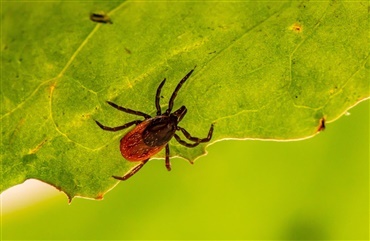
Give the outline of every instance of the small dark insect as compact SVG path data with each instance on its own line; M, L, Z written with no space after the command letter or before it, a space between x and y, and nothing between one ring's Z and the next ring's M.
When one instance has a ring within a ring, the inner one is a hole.
M178 125L187 112L187 108L182 106L174 112L171 112L178 92L182 86L194 71L193 69L179 82L170 99L167 110L162 114L159 101L161 90L166 80L165 78L157 88L155 100L155 104L157 112L155 118L145 113L119 106L109 101L106 102L113 107L119 110L127 113L144 117L144 120L135 120L118 127L108 127L103 125L99 122L95 121L100 128L107 131L118 131L136 124L136 127L125 135L120 142L120 150L123 157L129 161L134 162L141 162L122 177L116 176L112 176L116 179L121 180L126 180L132 176L142 168L148 161L155 154L165 147L166 151L165 165L168 171L171 171L170 158L170 151L168 143L173 137L182 145L189 147L194 147L202 143L208 142L211 140L213 131L213 124L210 126L207 138L199 138L191 136L188 131ZM187 139L194 143L188 143L180 138L176 133L176 131L181 131Z
M91 13L90 16L90 20L91 20L95 22L104 23L108 23L112 24L112 22L109 16L104 13Z

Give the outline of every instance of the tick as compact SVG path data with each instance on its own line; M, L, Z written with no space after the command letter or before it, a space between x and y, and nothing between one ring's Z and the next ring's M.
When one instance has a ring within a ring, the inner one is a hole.
M133 162L138 162L140 163L122 177L116 176L112 177L119 180L126 180L132 176L142 168L147 163L150 158L164 148L166 152L165 159L165 165L168 171L171 171L170 156L170 149L168 143L173 137L182 145L190 148L198 146L201 143L209 142L211 140L213 131L213 124L210 126L207 138L200 138L191 136L188 131L178 125L187 112L187 108L183 106L173 112L172 111L175 99L181 87L194 71L193 68L178 84L172 94L168 104L168 107L164 113L162 113L160 105L160 98L161 90L166 80L166 78L161 82L157 89L155 98L156 116L153 117L145 113L119 106L117 104L107 101L107 103L118 110L131 114L144 117L144 120L135 120L127 123L121 126L113 127L108 127L103 125L99 122L95 121L100 128L106 131L110 131L114 132L122 130L134 125L136 125L136 127L127 133L120 141L120 150L123 157L127 160ZM179 135L176 134L176 131L181 131L186 138L193 143L189 143L181 139Z

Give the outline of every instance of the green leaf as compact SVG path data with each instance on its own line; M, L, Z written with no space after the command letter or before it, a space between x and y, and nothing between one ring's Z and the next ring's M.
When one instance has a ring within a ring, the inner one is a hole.
M168 78L162 90L161 107L165 109L172 92L180 79L196 65L194 73L181 89L176 99L174 109L186 104L188 112L180 124L194 136L205 137L211 124L216 123L212 142L231 138L254 139L289 140L307 138L319 132L325 123L332 122L356 104L369 97L368 8L366 2L349 2L339 1L317 2L300 1L282 2L185 2L159 3L127 1L123 2L2 2L2 24L1 129L2 191L29 178L39 179L56 187L66 193L70 199L76 196L100 198L118 182L111 175L122 175L135 165L123 159L119 150L119 140L127 131L105 132L95 124L94 119L108 126L119 126L139 118L110 107L107 101L152 115L156 114L154 102L156 88L163 79ZM180 156L192 161L204 153L207 143L191 149L170 140L171 156ZM106 12L113 24L104 24L90 21L89 14ZM164 152L160 152L155 158L164 158Z

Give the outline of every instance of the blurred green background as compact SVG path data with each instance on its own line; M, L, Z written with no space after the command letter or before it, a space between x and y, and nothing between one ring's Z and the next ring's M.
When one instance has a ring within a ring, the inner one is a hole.
M167 173L162 160L153 160L129 181L121 183L108 193L102 202L76 198L69 206L66 196L61 193L45 201L2 215L2 239L9 239L159 239L283 239L288 240L369 239L369 101L364 101L349 111L351 115L342 117L333 123L327 124L327 130L314 137L303 141L285 142L257 141L253 140L241 141L234 140L219 142L208 148L208 155L197 160L195 165L189 165L186 161L179 159L172 159L173 170Z

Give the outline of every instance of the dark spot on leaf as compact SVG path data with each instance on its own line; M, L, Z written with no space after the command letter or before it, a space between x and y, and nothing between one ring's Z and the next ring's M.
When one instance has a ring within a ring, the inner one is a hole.
M111 24L113 23L108 15L104 13L91 13L90 16L90 20L92 20L94 22L102 23L107 24L107 23Z
M25 165L32 163L37 159L37 155L33 153L32 154L28 154L23 156L22 159L22 163Z
M208 54L212 54L217 52L215 51L211 52Z
M19 62L22 62L23 60L23 58L19 58Z
M295 98L298 98L298 96L295 96Z
M299 23L295 23L291 26L291 30L292 30L297 33L301 33L303 28L301 24Z
M127 49L129 48L124 48L127 53L130 54L132 53L131 50Z
M330 95L334 94L337 90L339 88L336 86L333 87L335 88L332 88L329 92Z

